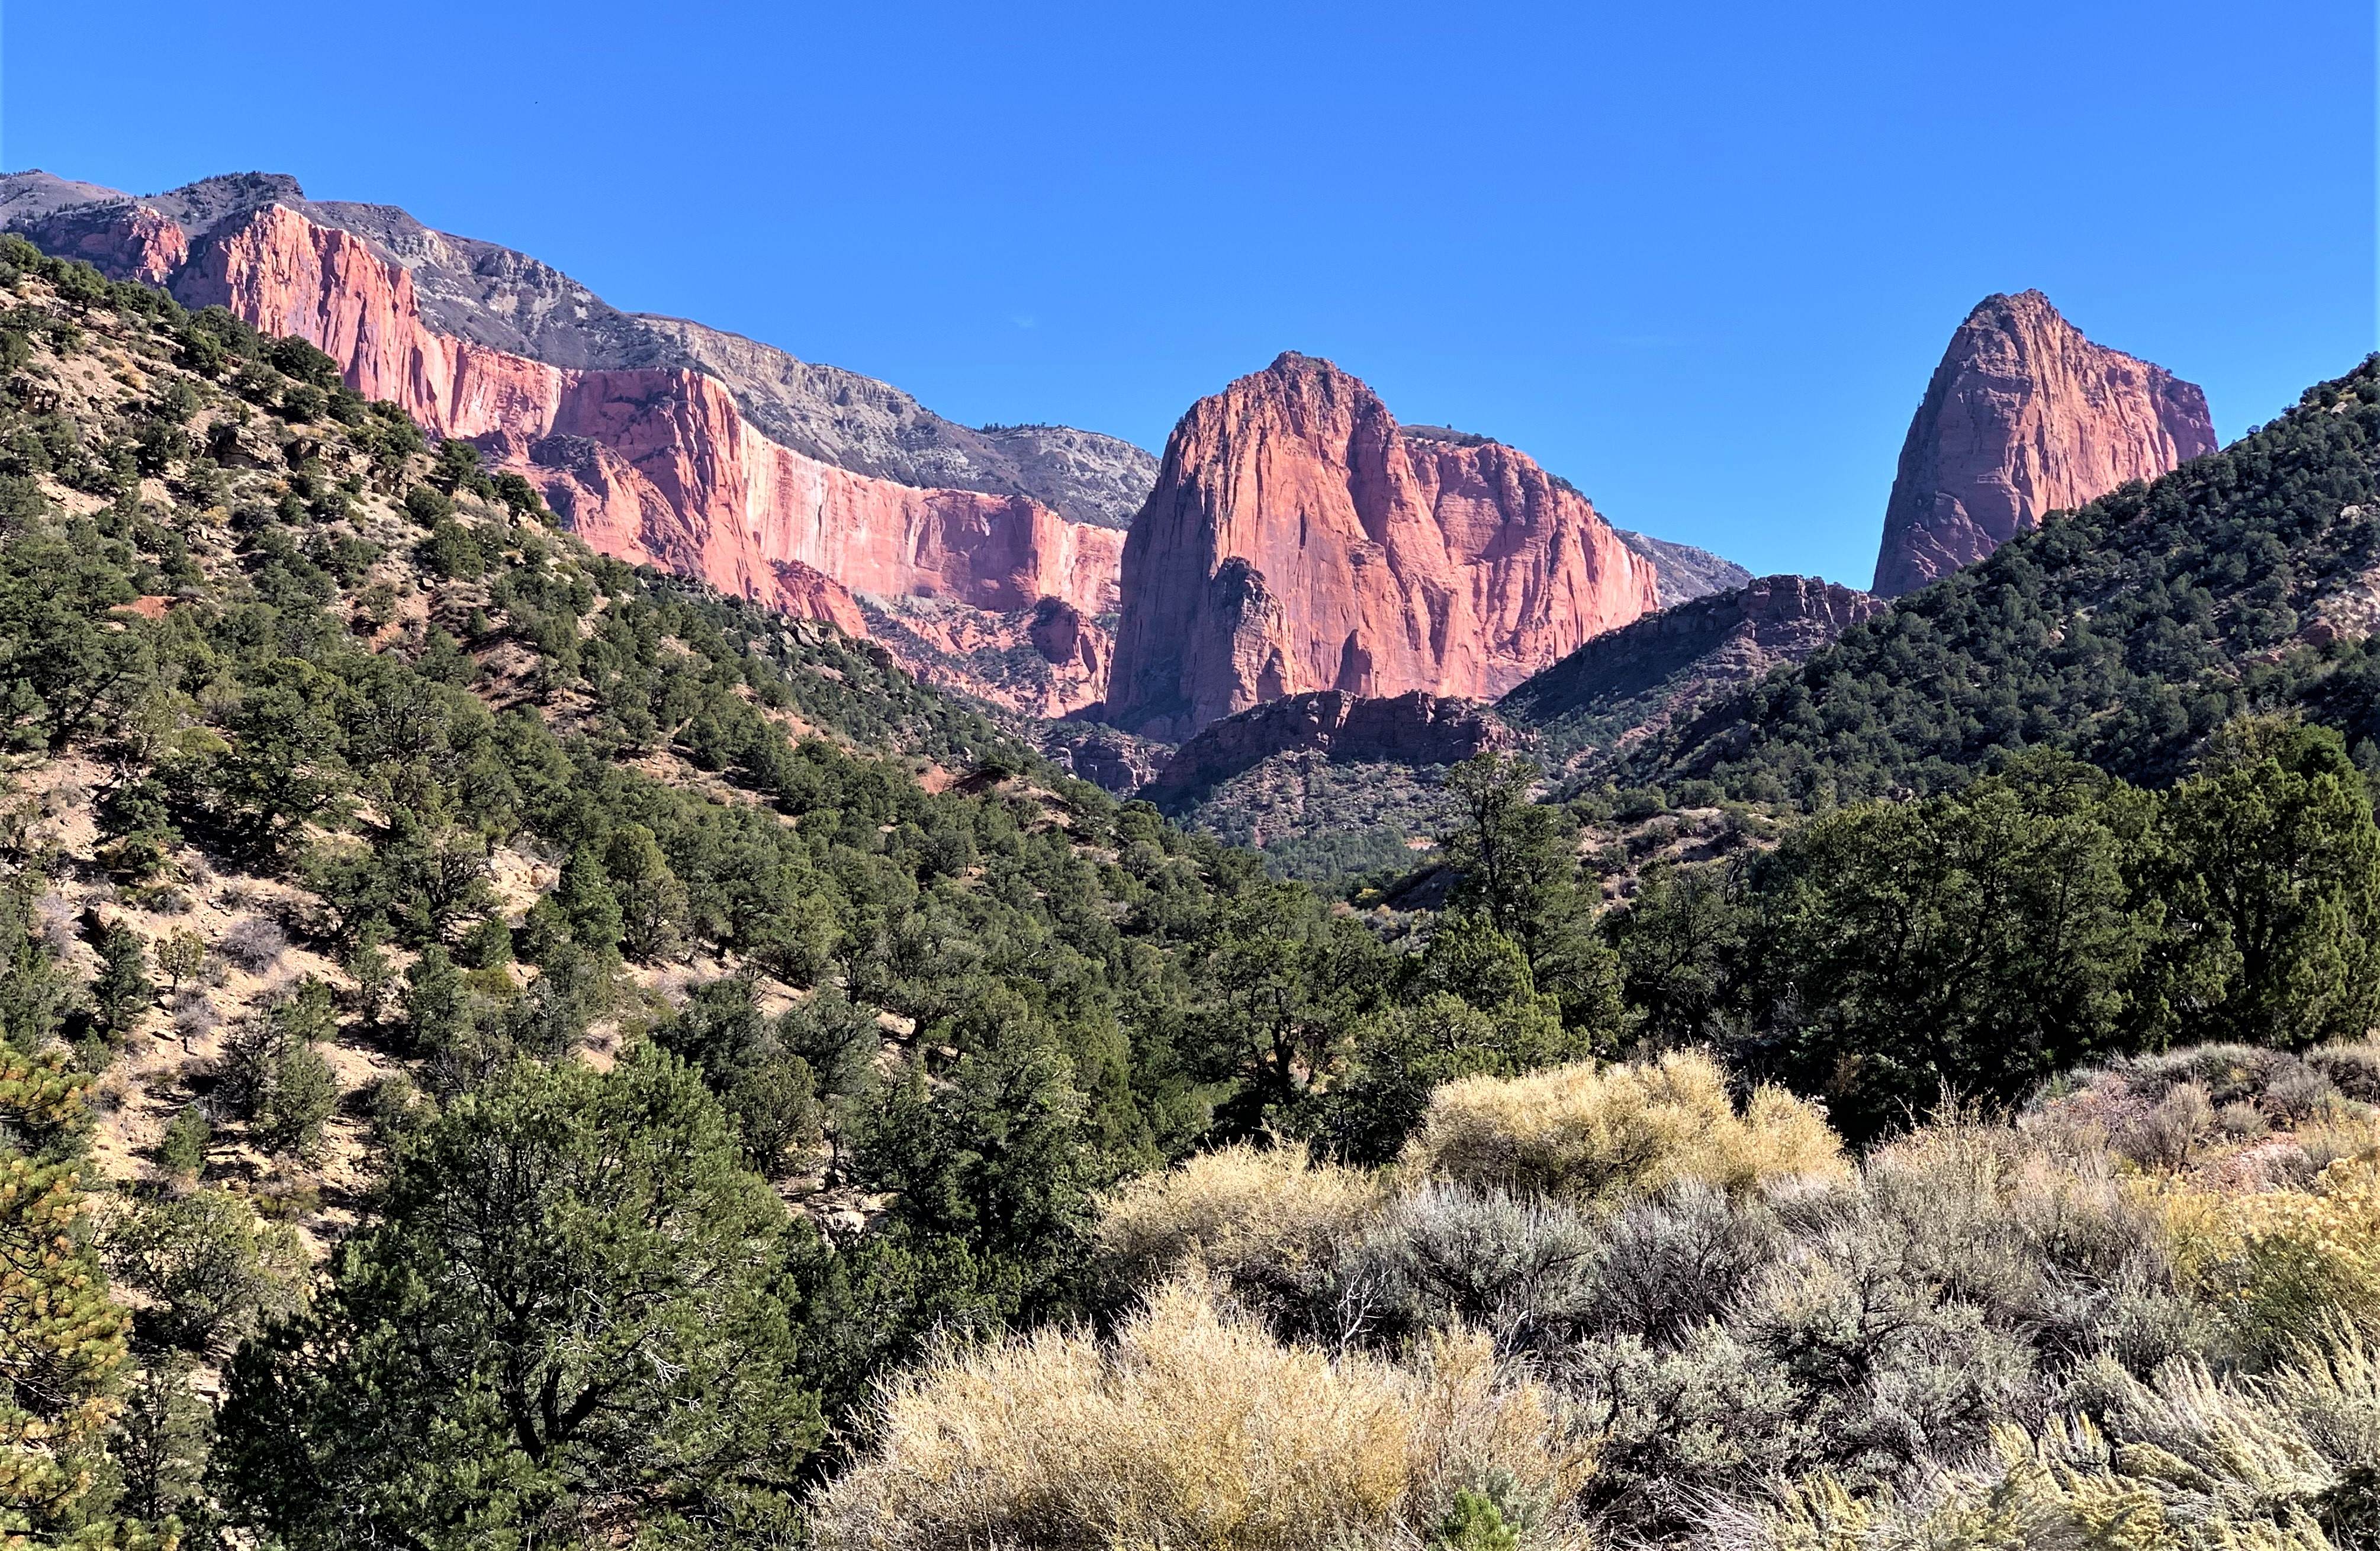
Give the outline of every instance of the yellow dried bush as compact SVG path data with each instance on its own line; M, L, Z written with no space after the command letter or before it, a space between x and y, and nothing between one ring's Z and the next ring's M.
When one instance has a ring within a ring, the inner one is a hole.
M2363 1328L2380 1330L2380 1155L2370 1151L2330 1163L2308 1189L2222 1194L2181 1185L2163 1196L2176 1242L2177 1265L2189 1282L2224 1315L2244 1356L2267 1359L2289 1354L2305 1331L2327 1318L2341 1317Z
M1703 1054L1683 1052L1642 1065L1568 1065L1513 1078L1473 1077L1439 1087L1404 1158L1408 1168L1463 1183L1559 1196L1591 1205L1610 1205L1687 1179L1741 1194L1765 1181L1788 1177L1848 1178L1850 1167L1821 1108L1770 1086L1757 1089L1739 1114L1718 1066Z
M1433 1341L1411 1366L1281 1343L1255 1323L1220 1308L1205 1278L1196 1274L1162 1288L1110 1343L1054 1330L941 1358L881 1390L873 1429L876 1447L816 1499L811 1524L825 1548L1034 1548L1038 1551L1281 1551L1422 1543L1464 1491L1489 1487L1527 1529L1524 1545L1585 1548L1573 1507L1592 1463L1555 1397L1531 1379L1500 1372L1484 1338L1464 1334Z
M1311 1163L1302 1147L1259 1149L1242 1145L1194 1157L1176 1169L1134 1180L1105 1199L1097 1237L1104 1260L1133 1286L1152 1284L1196 1263L1233 1278L1246 1268L1293 1266L1322 1245L1352 1238L1362 1221L1379 1208L1384 1192L1374 1176L1355 1169Z

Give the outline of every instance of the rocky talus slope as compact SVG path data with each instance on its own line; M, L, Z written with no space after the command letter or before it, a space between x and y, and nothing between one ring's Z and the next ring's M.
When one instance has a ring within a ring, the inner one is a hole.
M1514 737L1492 712L1474 702L1412 692L1391 697L1362 697L1337 690L1286 697L1211 724L1183 745L1158 776L1137 794L1165 807L1181 804L1270 758L1292 753L1323 754L1342 762L1449 766L1486 749L1510 746Z
M1652 563L1656 574L1658 603L1662 609L1747 585L1755 578L1751 570L1709 551L1622 528L1614 528L1621 542Z

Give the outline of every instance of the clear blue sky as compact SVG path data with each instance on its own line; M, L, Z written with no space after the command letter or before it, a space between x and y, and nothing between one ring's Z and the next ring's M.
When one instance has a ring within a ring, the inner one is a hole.
M2369 0L1930 0L1869 4L1135 3L18 3L6 8L0 160L147 193L221 170L286 170L318 198L398 202L431 224L514 245L570 271L620 307L687 315L894 382L956 419L1071 421L1157 446L1189 402L1288 347L1330 357L1374 383L1400 417L1497 434L1580 483L1615 522L1713 547L1752 566L1866 582L1900 435L1949 333L1981 295L2039 285L2088 333L2204 384L2227 439L2374 346L2374 11Z

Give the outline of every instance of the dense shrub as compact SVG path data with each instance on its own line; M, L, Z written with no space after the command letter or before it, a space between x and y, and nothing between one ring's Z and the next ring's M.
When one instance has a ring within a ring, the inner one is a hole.
M2327 1165L2307 1188L2219 1195L2184 1188L2169 1198L2185 1276L2206 1301L2219 1310L2224 1332L2243 1361L2265 1365L2291 1356L2306 1332L2332 1315L2343 1315L2366 1328L2380 1329L2380 1165L2370 1153Z
M1462 1182L1550 1195L1606 1206L1682 1180L1696 1180L1737 1193L1782 1178L1840 1176L1846 1169L1840 1144L1818 1109L1772 1087L1756 1090L1740 1111L1729 1095L1724 1075L1706 1056L1678 1053L1644 1065L1560 1067L1516 1078L1471 1078L1448 1084L1435 1094L1405 1160L1415 1169Z
M1342 1318L1341 1332L1380 1343L1422 1332L1469 1327L1488 1334L1500 1354L1549 1351L1590 1323L1605 1277L1604 1247L1592 1223L1565 1204L1444 1185L1429 1185L1400 1196L1340 1265L1340 1300L1366 1316L1362 1322Z
M1173 1169L1132 1181L1104 1200L1097 1237L1100 1251L1129 1288L1147 1288L1196 1266L1232 1279L1293 1268L1335 1241L1354 1237L1382 1202L1381 1185L1361 1170L1309 1163L1305 1148L1262 1148L1238 1145L1194 1156Z
M1880 1491L1862 1494L1824 1474L1796 1482L1769 1502L1754 1497L1718 1509L1709 1525L1714 1551L1797 1551L1816 1546L1868 1551L1920 1546L1948 1551L2043 1545L2173 1547L2182 1551L2252 1546L2276 1551L2370 1551L2380 1540L2380 1437L2372 1422L2380 1406L2380 1358L2364 1336L2335 1327L2309 1333L2301 1365L2270 1381L2225 1381L2192 1362L2169 1364L2146 1382L2120 1374L2105 1375L2096 1420L2074 1415L2033 1429L1996 1427L1989 1446Z
M871 1426L875 1447L815 1501L812 1528L826 1547L935 1547L953 1545L1314 1548L1415 1543L1446 1521L1464 1491L1485 1495L1534 1546L1584 1546L1573 1507L1592 1468L1589 1439L1567 1426L1560 1400L1540 1384L1500 1371L1486 1340L1459 1335L1432 1342L1411 1366L1284 1343L1218 1305L1210 1289L1196 1279L1164 1288L1108 1342L1050 1329L1013 1343L952 1354L887 1387Z

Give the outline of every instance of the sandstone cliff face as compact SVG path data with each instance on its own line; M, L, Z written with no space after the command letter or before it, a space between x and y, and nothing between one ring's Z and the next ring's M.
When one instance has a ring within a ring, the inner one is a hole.
M15 188L24 228L38 241L91 260L116 276L164 284L188 307L223 306L262 330L305 337L333 356L358 393L396 402L436 434L473 439L500 462L526 473L590 544L605 552L696 577L784 612L867 632L854 592L944 600L999 613L1030 609L1046 597L1089 617L1114 611L1123 535L1111 527L1073 521L1017 491L926 488L849 468L773 441L752 422L727 380L662 347L698 326L646 331L534 260L433 232L381 207L308 205L289 180L256 176L212 180L152 201L82 199L56 179ZM474 333L552 352L545 360L435 325L468 321ZM789 357L742 340L746 355L802 368ZM1073 697L1095 701L1104 678ZM427 306L415 276L435 284ZM644 357L654 364L589 364Z
M1454 764L1486 749L1511 746L1514 735L1493 713L1474 702L1414 692L1389 697L1364 697L1335 690L1293 696L1261 705L1211 724L1183 745L1159 775L1138 794L1162 806L1181 801L1279 755L1315 752L1346 763L1390 763L1417 767Z
M1110 645L1106 631L1062 600L1045 597L1029 609L996 612L931 598L876 596L861 602L868 632L924 683L956 690L1027 716L1055 720L1097 705L1103 691Z
M2203 391L2158 367L2088 341L2037 291L1985 297L1957 331L1907 434L1887 514L1874 590L1888 598L1915 589L1985 556L2053 511L2075 508L2133 479L2150 480L2217 446Z
M51 253L89 262L112 277L161 286L186 261L189 252L187 233L176 224L153 210L77 207L26 223L27 228L39 247Z
M657 358L694 366L727 383L749 419L771 441L822 461L900 483L1028 496L1074 521L1121 530L1128 525L1154 481L1158 461L1146 451L1119 438L1057 425L967 428L944 420L896 388L840 369L802 361L758 342L681 320L638 314L627 320Z
M677 368L701 371L725 383L745 418L771 441L822 462L902 484L1029 497L1072 520L1123 528L1155 480L1156 459L1122 439L1061 426L966 428L939 417L897 387L843 369L798 359L771 346L689 321L621 311L552 265L498 245L432 229L394 206L309 200L293 178L266 173L217 176L139 201L114 191L30 173L0 176L0 224L20 230L69 207L140 206L158 212L195 239L268 204L278 203L320 226L344 231L408 272L422 321L435 333L566 370Z
M1655 605L1656 576L1586 503L1515 450L1481 439L1408 438L1371 389L1327 362L1291 354L1194 406L1172 433L1156 489L1135 521L1123 555L1122 616L1105 716L1116 725L1157 738L1184 739L1210 722L1267 701L1322 689L1378 697L1415 691L1478 698L1500 694L1594 635L1643 614Z

